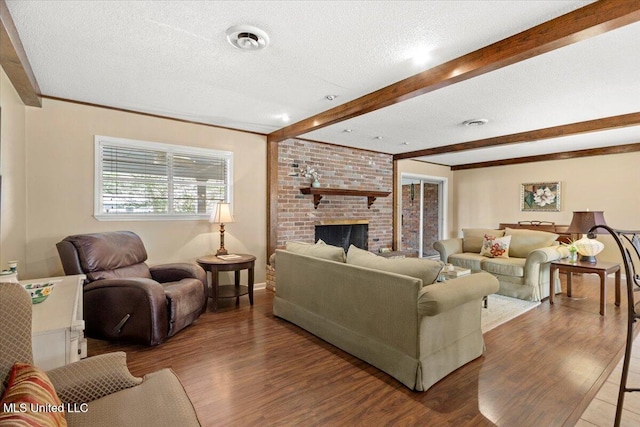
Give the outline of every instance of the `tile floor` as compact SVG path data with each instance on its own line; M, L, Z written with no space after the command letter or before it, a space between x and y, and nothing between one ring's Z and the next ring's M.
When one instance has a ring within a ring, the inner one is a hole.
M576 423L576 427L611 427L614 423L617 399L623 361L621 360L593 400L582 415L580 420ZM635 427L640 426L640 392L625 393L623 416L622 414L621 426ZM632 356L627 383L627 386L634 387L640 387L640 335L635 339L632 351Z

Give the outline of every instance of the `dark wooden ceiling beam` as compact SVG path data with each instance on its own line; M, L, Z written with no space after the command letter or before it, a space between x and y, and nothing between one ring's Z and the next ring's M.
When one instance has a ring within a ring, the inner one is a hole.
M640 20L640 0L601 0L546 22L500 41L410 77L366 95L273 132L267 136L269 141L279 141L294 137L362 115L495 70L621 27Z
M640 143L634 143L623 145L606 147L563 152L557 153L523 157L492 161L474 163L452 166L451 169L455 171L499 166L510 165L534 162L558 160L564 160L583 157L630 153L640 151Z
M42 107L41 95L40 89L25 52L14 23L7 6L4 0L0 0L0 65L4 70L19 96L26 106Z
M402 153L394 155L394 160L399 160L457 152L503 145L513 144L543 140L585 133L608 130L632 126L640 125L640 112L603 118L563 125L506 135L442 146Z

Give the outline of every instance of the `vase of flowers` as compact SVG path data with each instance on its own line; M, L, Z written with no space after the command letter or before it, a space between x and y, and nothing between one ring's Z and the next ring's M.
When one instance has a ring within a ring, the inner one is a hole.
M320 180L319 182L320 175L316 170L307 166L307 167L304 168L300 170L301 175L307 178L311 179L311 186L316 188L321 186L320 185Z
M569 262L577 262L578 258L578 250L574 240L571 240L567 243L562 244L567 248L569 252L568 259Z

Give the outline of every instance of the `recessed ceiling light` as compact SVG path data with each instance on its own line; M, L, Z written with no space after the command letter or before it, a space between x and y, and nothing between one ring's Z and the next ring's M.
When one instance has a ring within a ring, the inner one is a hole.
M432 60L434 47L421 46L420 47L416 47L411 50L407 52L407 57L417 66L421 66L426 64Z
M486 124L487 122L488 124L488 119L484 119L480 118L482 119L472 119L464 121L462 124L466 126L481 126Z
M377 136L373 139L380 140L384 139L383 138L383 136Z
M343 132L347 133L351 133L352 131L352 129L344 129Z
M328 100L331 101L335 100L338 96L339 95L328 95L324 97Z
M269 37L264 31L256 27L245 25L231 26L226 32L227 36L227 39L232 46L244 51L256 51L265 48L269 43Z
M284 113L280 115L280 119L284 122L289 122L290 120L290 116L288 114Z
M409 142L402 142L402 145L409 145Z

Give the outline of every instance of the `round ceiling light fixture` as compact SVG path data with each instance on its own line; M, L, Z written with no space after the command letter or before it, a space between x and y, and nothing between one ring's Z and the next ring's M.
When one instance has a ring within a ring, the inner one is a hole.
M488 123L488 119L471 119L463 122L462 124L466 126L482 126Z
M238 26L233 26L226 30L227 39L232 46L244 51L256 51L265 48L269 43L269 37L264 31L256 27L245 25L240 25Z

